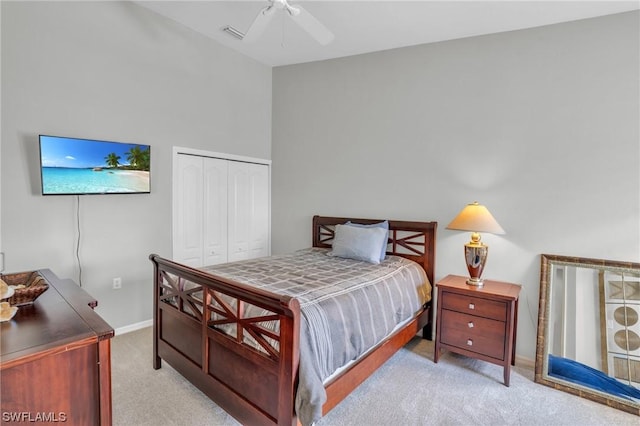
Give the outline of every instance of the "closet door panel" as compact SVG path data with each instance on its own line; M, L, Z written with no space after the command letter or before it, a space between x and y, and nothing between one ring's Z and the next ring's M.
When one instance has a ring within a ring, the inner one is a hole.
M249 228L248 224L249 220L250 208L248 193L249 193L249 177L247 163L229 161L228 186L228 261L244 260L249 258Z
M203 155L196 153L178 153L175 158L173 206L173 258L178 262L197 267L266 256L270 255L270 166L268 165Z
M211 265L227 262L227 205L228 161L220 159L208 158L204 158L203 201L203 249L204 265Z
M186 155L179 155L177 163L177 190L175 194L176 212L177 218L175 222L173 256L176 261L195 267L203 266L203 255L202 251L203 241L203 201L202 197L203 183L203 161L201 157Z
M250 213L248 218L249 234L249 257L253 258L269 256L269 196L269 170L268 166L259 164L248 164L249 184L249 195Z

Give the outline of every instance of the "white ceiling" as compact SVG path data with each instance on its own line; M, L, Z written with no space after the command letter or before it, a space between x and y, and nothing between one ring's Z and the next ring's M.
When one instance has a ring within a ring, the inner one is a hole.
M321 46L281 11L256 43L245 43L222 31L223 27L229 25L245 33L261 9L268 5L267 0L257 1L240 0L228 1L141 1L136 3L178 22L266 65L279 66L341 57L413 45L534 27L640 9L640 1L477 1L434 1L420 0L406 1L326 0L322 1L302 0L290 0L291 5L300 4L334 33L336 39L327 46Z

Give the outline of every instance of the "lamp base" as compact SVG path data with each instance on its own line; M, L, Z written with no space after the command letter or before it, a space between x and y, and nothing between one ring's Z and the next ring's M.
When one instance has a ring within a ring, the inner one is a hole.
M466 281L468 285L479 286L483 286L483 280L480 278L483 272L488 252L488 246L481 243L473 241L465 245L465 258L470 278Z
M469 286L470 285L481 287L482 287L484 283L483 279L471 277L473 278L469 278L466 282Z

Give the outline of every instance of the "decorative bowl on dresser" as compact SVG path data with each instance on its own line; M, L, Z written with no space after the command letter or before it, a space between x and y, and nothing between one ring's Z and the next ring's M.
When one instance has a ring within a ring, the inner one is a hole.
M511 365L515 365L515 353L518 301L521 285L484 279L484 286L467 285L467 277L449 275L437 283L437 301L436 340L434 354L434 362L438 362L441 349L446 349L450 351L503 366L504 370L504 385L509 386Z
M5 274L2 275L2 280L13 289L13 295L7 300L12 306L19 306L31 304L43 293L47 290L49 286L47 282L39 271L28 271L28 272Z
M110 425L112 420L111 399L110 340L114 335L113 329L93 310L98 302L71 280L61 280L47 268L36 271L47 283L49 287L35 302L18 308L16 315L9 321L0 323L0 404L2 408L2 423L25 422L66 422L70 424L95 425Z

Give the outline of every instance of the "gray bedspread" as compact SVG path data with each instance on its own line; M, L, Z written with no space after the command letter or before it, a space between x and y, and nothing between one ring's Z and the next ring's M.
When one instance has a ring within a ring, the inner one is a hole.
M361 356L391 333L397 325L413 317L430 298L431 287L424 271L417 263L398 256L388 256L380 265L329 256L327 249L311 248L288 254L200 268L205 271L277 293L296 297L301 305L299 383L296 398L296 412L302 425L310 425L322 417L322 407L327 398L323 382L338 369Z

